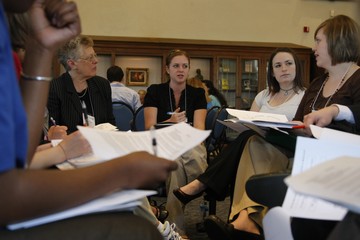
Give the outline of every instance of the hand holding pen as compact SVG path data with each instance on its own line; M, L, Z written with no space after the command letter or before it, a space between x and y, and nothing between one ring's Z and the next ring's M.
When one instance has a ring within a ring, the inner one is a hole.
M177 123L182 122L186 122L187 120L186 116L186 112L184 111L180 112L180 108L178 108L173 112L168 112L167 114L171 116L168 120L170 122L175 122Z
M48 140L59 139L63 139L66 135L67 137L67 130L68 130L67 126L61 126L56 124L56 122L53 117L50 117L50 122L51 120L52 125L48 130L47 134L47 138Z
M303 122L299 121L289 121L292 123L298 124L294 126L293 125L292 129L295 134L300 136L305 135L311 136L311 130L309 135L309 131L310 129L305 126Z

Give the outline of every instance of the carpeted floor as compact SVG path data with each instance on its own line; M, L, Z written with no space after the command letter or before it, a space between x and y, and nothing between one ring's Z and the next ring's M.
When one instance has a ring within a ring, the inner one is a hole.
M185 212L186 230L188 235L191 240L208 240L209 238L205 232L199 232L197 229L197 225L203 221L203 213L201 210L201 206L204 206L204 202L203 197L194 200L186 205ZM223 201L216 203L216 215L225 221L227 221L229 210L230 200L231 199L227 198ZM166 201L166 198L158 197L153 197L152 199L156 200L158 204L160 204Z

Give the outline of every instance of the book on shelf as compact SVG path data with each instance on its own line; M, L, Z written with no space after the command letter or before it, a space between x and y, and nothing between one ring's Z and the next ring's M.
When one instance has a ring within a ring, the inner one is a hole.
M229 88L229 83L227 79L223 78L221 82L221 89L224 90L228 90Z

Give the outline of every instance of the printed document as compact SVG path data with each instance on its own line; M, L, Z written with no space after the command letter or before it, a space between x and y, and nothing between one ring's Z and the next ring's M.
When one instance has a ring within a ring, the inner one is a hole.
M154 132L149 131L133 132L123 132L107 131L86 127L78 127L80 131L89 142L94 153L92 154L69 160L67 164L58 166L61 169L77 167L82 167L95 164L104 161L123 156L136 151L145 151L154 154L154 146L157 150L157 156L171 160L174 160L186 152L202 142L208 137L211 131L207 130L199 130L185 123L179 123L168 127L154 130ZM153 145L153 138L156 138L156 146ZM73 167L69 166L70 163Z
M114 158L123 156L136 151L146 151L153 154L155 150L158 156L171 160L174 160L187 151L204 141L209 136L210 131L199 130L185 123L179 123L168 127L152 131L136 132L115 132L111 126L105 125L106 130L87 127L79 127L80 131L89 142L93 150L93 154L89 154L75 159L70 160L63 164L58 165L59 169L66 170L91 165ZM156 194L156 191L130 190L122 190L94 200L79 206L60 212L42 217L8 225L9 229L13 230L21 228L27 228L47 223L80 215L91 213L109 211L130 211L140 204L139 199ZM61 141L52 141L54 146Z
M90 213L102 212L111 211L131 210L141 204L137 200L144 197L156 194L156 191L134 190L122 190L124 191L117 192L110 194L98 199L89 202L79 206L60 212L30 220L12 224L7 226L9 230L14 230L22 228L28 228L51 222L52 222L76 216L83 215Z
M360 152L358 147L360 142L360 136L329 129L325 128L320 129L312 126L312 132L317 131L322 134L315 134L319 139L306 138L302 137L297 138L296 150L294 160L294 165L292 171L292 176L286 179L285 182L290 185L284 201L283 206L293 217L332 220L341 220L347 212L348 205L342 204L342 206L322 200L319 198L327 199L337 203L352 203L348 199L344 199L352 196L344 189L340 191L336 183L341 184L341 181L348 181L356 176L347 163L349 161L354 164L353 158L360 159ZM301 178L305 171L311 169L315 166L323 166L318 164L320 164L331 160L337 158L336 163L331 163L332 171L327 164L325 168L315 168L315 178L318 184L314 184L314 180L310 181L307 177ZM321 181L328 189L334 195L330 198L329 192L320 191L319 187ZM294 190L301 188L301 192L304 193L306 188L306 195L295 193L291 188L293 183L296 184ZM306 182L301 182L306 186L298 187L299 178ZM345 170L349 171L345 175L340 173ZM340 178L345 176L349 178L346 180ZM339 179L335 178L337 170ZM328 177L332 177L332 182L329 181ZM335 167L336 164L343 166L341 167ZM307 195L312 195L317 197L311 197ZM360 202L360 198L358 198L357 202ZM345 159L349 159L346 161L341 161ZM354 185L351 187L360 187ZM290 179L295 178L295 180Z
M296 123L289 122L286 116L281 114L277 114L260 112L241 110L226 108L227 112L231 115L237 118L233 119L229 118L227 121L238 123L236 122L243 123L249 123L253 124L257 126L265 127L282 128L294 128L292 127L299 125Z
M293 189L299 193L324 199L344 207L355 212L360 213L360 182L358 178L360 170L360 156L358 157L339 157L329 161L327 161L312 168L300 174L288 178L284 181Z

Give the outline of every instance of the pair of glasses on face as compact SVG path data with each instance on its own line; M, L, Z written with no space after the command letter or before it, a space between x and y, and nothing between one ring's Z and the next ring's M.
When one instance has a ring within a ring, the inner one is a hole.
M98 57L96 53L94 54L93 54L87 57L83 57L77 58L80 60L81 60L91 63L95 63L98 59Z

